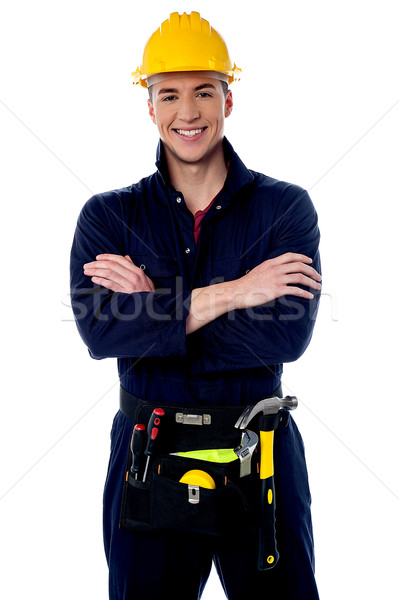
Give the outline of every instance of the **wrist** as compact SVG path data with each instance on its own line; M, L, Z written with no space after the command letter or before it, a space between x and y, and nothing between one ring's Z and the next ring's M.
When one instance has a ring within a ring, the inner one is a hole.
M233 310L237 307L235 303L236 298L234 282L225 282L218 284L213 284L208 287L192 289L190 309L187 321L186 332L190 333L212 321L228 311Z

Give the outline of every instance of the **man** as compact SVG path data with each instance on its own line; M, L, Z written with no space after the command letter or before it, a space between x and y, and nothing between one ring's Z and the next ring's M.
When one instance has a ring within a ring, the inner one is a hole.
M170 405L197 407L244 407L281 391L282 363L295 360L305 351L312 335L320 290L317 215L306 191L247 169L224 136L224 122L233 110L233 97L228 87L240 70L232 66L224 41L198 13L171 15L147 42L141 69L134 74L135 82L149 88L148 113L160 132L156 173L132 186L94 196L85 205L79 217L71 254L71 279L73 302L78 329L93 358L117 357L123 403L114 420L111 436L111 454L104 496L104 542L110 573L110 596L111 600L156 599L168 592L175 600L199 599L214 561L227 597L234 600L252 593L268 599L313 600L318 598L315 580L309 489L302 441L293 419L288 416L275 432L276 526L280 559L271 570L257 570L258 528L232 521L231 530L219 535L152 527L141 530L124 529L124 513L132 458L129 450L137 407L148 401L167 410ZM150 465L148 481L142 473L131 485L148 491L156 474ZM224 449L222 432L219 447Z

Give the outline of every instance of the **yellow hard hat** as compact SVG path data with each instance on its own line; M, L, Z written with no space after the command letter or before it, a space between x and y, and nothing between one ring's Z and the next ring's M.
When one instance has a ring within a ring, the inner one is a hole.
M226 44L220 34L210 26L209 22L202 18L198 12L191 12L190 14L173 12L161 25L152 35L145 46L142 63L132 74L134 84L140 84L147 88L147 80L149 76L162 73L201 71L222 73L229 83L239 79L240 68L232 64Z

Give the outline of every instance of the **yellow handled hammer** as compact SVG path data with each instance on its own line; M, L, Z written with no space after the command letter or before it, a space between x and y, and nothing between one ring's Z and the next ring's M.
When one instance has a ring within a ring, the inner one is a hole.
M274 433L278 426L281 417L280 410L294 410L299 403L295 396L285 396L284 398L274 397L263 399L255 405L248 406L241 415L234 426L239 429L245 429L253 418L259 415L260 461L261 499L258 564L258 570L266 570L275 566L279 558L276 541L275 520L275 498L273 453Z

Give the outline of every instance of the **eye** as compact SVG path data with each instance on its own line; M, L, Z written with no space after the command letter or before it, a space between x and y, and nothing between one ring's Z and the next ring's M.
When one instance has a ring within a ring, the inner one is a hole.
M198 97L203 98L212 97L212 95L210 93L206 92L200 92L198 95Z
M168 96L167 96L163 98L162 97L162 102L168 102L172 101L176 99L176 96L172 95Z

